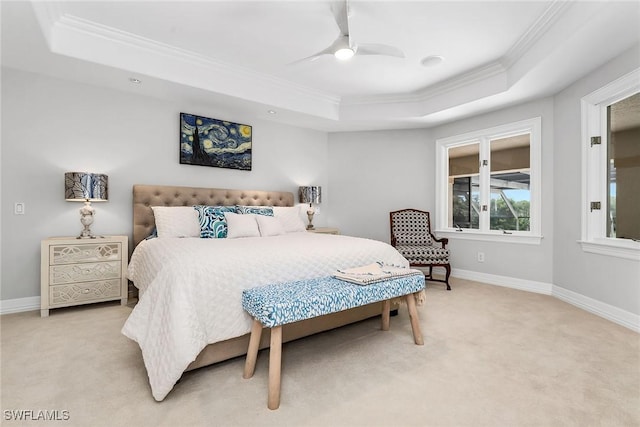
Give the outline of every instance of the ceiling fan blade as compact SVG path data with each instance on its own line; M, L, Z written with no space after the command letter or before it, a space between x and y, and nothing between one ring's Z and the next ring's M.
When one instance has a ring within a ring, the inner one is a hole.
M287 65L293 65L305 62L311 62L315 61L325 54L326 53L319 53L303 58L287 63Z
M356 54L359 55L378 55L391 56L395 57L404 58L405 56L402 50L396 47L382 44L358 44Z
M314 54L304 58L289 63L290 65L302 62L309 62L317 60L320 57L324 55L332 55L340 48L345 46L348 42L348 36L339 35L330 46Z
M332 3L331 8L337 25L342 35L349 36L348 7L347 0L342 1L336 1Z

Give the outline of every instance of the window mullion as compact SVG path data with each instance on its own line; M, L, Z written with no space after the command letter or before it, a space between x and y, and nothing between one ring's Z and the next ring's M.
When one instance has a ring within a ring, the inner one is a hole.
M608 181L608 169L607 160L608 162L607 149L609 140L608 129L607 105L600 105L598 109L599 117L599 129L597 135L601 137L601 144L598 146L594 145L593 149L595 154L597 171L596 175L597 179L595 188L594 201L600 202L600 210L595 210L592 212L595 223L597 236L607 237L608 191L607 192Z
M490 140L486 137L481 137L480 140L480 204L481 207L480 212L479 230L484 232L488 232L490 228L490 213L489 211L490 201Z
M590 129L590 137L601 136L601 144L591 145L591 138L587 141L589 145L588 149L589 155L589 173L587 177L588 185L588 200L586 201L588 212L588 221L590 238L606 235L605 230L606 219L605 215L607 202L606 195L606 156L607 136L606 131L607 127L606 106L600 105L595 105L592 110L592 118ZM600 202L600 209L590 209L591 202Z
M601 145L595 145L591 144L591 137L600 135L600 110L599 106L591 104L584 104L585 114L583 118L583 123L585 135L582 141L584 157L583 172L583 198L582 205L584 226L583 231L583 239L590 240L596 235L595 231L597 221L593 213L589 208L590 202L597 201L599 196L597 188L597 184L599 179L599 170L598 166L600 157L599 152Z

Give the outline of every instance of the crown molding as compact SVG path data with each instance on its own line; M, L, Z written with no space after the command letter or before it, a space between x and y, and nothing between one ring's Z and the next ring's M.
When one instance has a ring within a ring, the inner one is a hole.
M502 57L495 61L443 81L435 83L426 88L412 93L404 94L361 96L344 97L341 104L351 106L377 104L420 103L425 103L430 99L492 78L505 73L538 42L548 29L556 23L564 11L570 6L570 2L562 0L556 0L547 7L543 13Z
M506 72L506 70L500 61L495 61L454 77L431 85L424 89L412 93L388 95L359 96L345 97L342 98L342 105L357 105L409 103L424 103L430 99L486 80Z
M56 53L73 56L62 41L63 37L56 37L56 34L66 32L69 37L84 35L86 37L110 42L122 49L132 49L150 54L162 61L169 61L187 68L195 66L206 69L210 73L231 76L246 85L258 86L264 89L269 88L275 92L305 99L306 102L328 105L336 111L343 106L350 107L365 105L391 106L399 104L409 104L418 105L426 103L431 99L487 80L504 73L505 69L501 61L493 62L415 92L398 94L342 97L242 67L223 62L201 54L137 35L62 12L58 2L39 2L34 4L43 32L48 40L50 49ZM326 118L338 119L338 115L324 114Z
M518 40L514 44L500 60L500 61L506 69L511 67L535 45L554 24L558 21L561 16L570 6L570 2L563 0L554 0L545 10Z
M360 121L384 119L418 119L453 108L471 104L479 100L505 94L515 85L527 78L533 64L541 63L554 48L547 34L558 33L558 40L570 30L563 24L573 16L566 13L572 6L572 1L553 0L501 58L468 71L411 92L371 95L343 96L248 68L221 61L206 55L107 26L64 12L64 3L59 1L31 2L50 50L57 54L100 64L192 87L206 92L225 95L244 100L331 121Z
M229 64L195 52L180 48L97 23L68 14L64 14L55 22L55 26L72 32L76 32L110 41L121 46L128 46L144 50L148 52L170 60L183 62L204 67L210 69L212 73L220 73L231 74L239 78L263 85L268 85L280 91L288 91L324 102L337 104L340 100L339 96L316 90L307 86L297 84L243 67Z

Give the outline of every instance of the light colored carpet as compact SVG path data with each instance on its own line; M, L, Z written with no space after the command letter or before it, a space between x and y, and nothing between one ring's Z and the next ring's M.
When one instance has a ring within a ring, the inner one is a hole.
M377 318L284 345L281 409L272 412L266 408L267 393L268 351L260 351L255 377L242 380L243 357L188 373L163 402L155 402L152 397L138 345L121 335L120 329L132 308L109 304L52 311L50 318L40 318L38 311L1 316L1 392L2 426L22 425L7 418L6 410L68 410L69 420L52 422L33 421L27 425L92 426L176 426L259 425L295 426L640 426L640 335L549 296L453 279L451 292L446 292L441 284L429 284L426 304L418 309L426 345L414 346L405 306L401 307L399 316L391 318L391 331L382 332Z

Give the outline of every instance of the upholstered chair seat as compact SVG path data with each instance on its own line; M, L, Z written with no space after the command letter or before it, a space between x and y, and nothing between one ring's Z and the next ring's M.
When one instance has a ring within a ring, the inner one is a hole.
M396 248L411 264L422 264L427 265L435 262L440 263L442 262L447 263L449 262L449 249L443 248L438 248L433 246L413 245L397 245Z
M449 258L450 254L446 247L448 239L437 239L431 232L429 212L412 209L406 209L398 211L390 212L391 243L409 262L411 267L428 267L428 273L424 273L427 280L446 283L447 291L451 289L448 282L451 270ZM434 279L432 273L432 267L444 267L446 272L444 280Z

